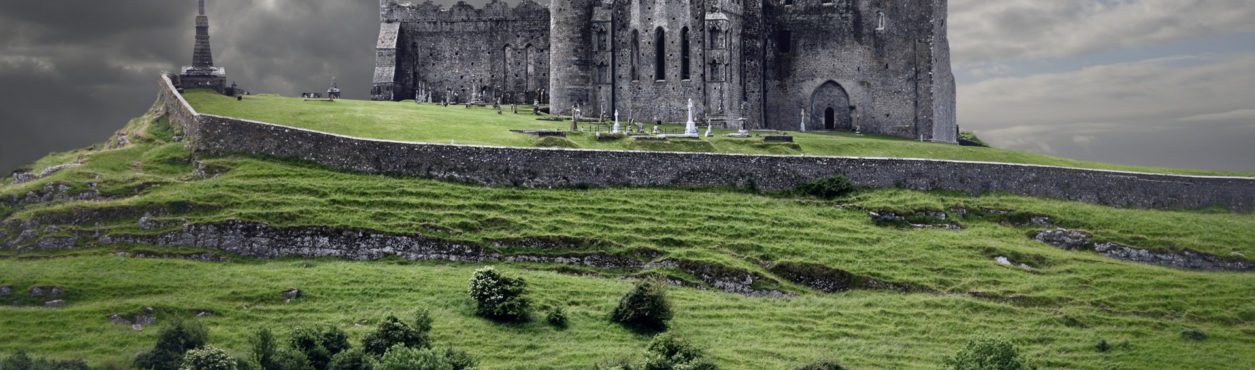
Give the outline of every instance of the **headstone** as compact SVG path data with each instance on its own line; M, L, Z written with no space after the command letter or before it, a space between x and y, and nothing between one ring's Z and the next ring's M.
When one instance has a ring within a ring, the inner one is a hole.
M653 127L652 134L653 134L657 135L661 133L659 125L656 123Z
M800 131L802 132L806 132L806 113L805 109L802 109L800 117Z
M708 138L712 137L713 135L713 124L712 122L708 122L707 130L705 132L704 136Z
M614 120L612 128L612 134L619 134L621 133L621 129L619 121L619 114L617 110L617 108L614 113Z
M698 130L695 122L693 116L693 112L694 108L693 103L691 98L689 98L687 106L687 119L685 129L685 135L694 136L698 136Z

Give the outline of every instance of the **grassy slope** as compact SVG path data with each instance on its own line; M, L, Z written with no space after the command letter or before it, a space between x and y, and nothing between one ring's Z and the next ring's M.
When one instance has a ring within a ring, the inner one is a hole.
M187 99L199 112L250 119L357 137L422 142L534 147L539 140L529 136L510 132L511 129L569 129L570 122L538 121L530 112L530 107L520 107L520 115L511 114L507 106L505 115L497 115L489 108L476 108L469 110L461 106L418 105L411 102L380 102L341 100L333 103L275 96L251 96L241 101L205 91L192 91L186 94ZM1232 175L1255 176L1255 174L1220 171L1155 168L1082 161L1017 151L927 143L888 137L855 135L848 133L792 133L798 145L771 145L752 140L718 137L697 142L640 143L630 140L599 142L592 135L580 134L567 137L578 147L596 149L690 151L711 151L740 153L919 158L1001 162L1132 171L1206 175ZM682 129L670 124L668 130L675 132ZM609 127L603 124L600 131L608 131ZM721 134L731 131L717 130Z

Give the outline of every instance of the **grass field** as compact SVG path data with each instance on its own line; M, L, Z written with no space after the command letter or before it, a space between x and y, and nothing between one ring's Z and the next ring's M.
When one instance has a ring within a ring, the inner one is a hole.
M1010 338L1043 368L1092 369L1127 368L1246 368L1255 363L1255 274L1190 272L1117 261L1089 253L1065 251L1032 241L1027 235L1042 229L993 219L958 218L962 231L878 227L866 217L869 210L999 209L1049 217L1060 226L1093 232L1097 238L1159 250L1191 250L1225 256L1255 256L1255 215L1213 211L1191 212L1117 209L1086 204L998 195L980 197L892 190L866 190L838 201L721 190L618 189L554 190L487 188L416 179L341 173L303 164L244 157L206 158L199 165L220 174L209 179L191 176L197 166L180 143L171 143L169 123L148 115L127 125L133 144L121 149L97 148L54 154L30 166L33 171L72 161L81 164L27 184L0 184L0 199L11 199L59 183L72 194L94 186L109 199L11 205L0 201L1 232L13 237L23 222L94 211L156 211L158 221L179 224L245 220L280 226L349 227L426 235L470 242L509 237L569 236L606 242L610 251L652 249L667 257L756 272L775 279L774 288L796 294L789 298L754 298L687 286L670 289L678 312L673 330L706 348L722 367L737 369L787 369L821 358L835 359L852 368L933 369L970 339L990 335ZM165 318L208 310L213 343L242 356L247 346L244 333L265 324L283 333L300 324L328 323L348 331L355 341L388 313L407 315L419 307L433 310L436 343L470 351L485 368L589 368L595 363L639 354L649 339L611 324L605 317L636 275L659 274L703 285L682 273L663 269L648 271L599 270L536 264L506 264L498 267L527 278L538 304L565 306L572 326L561 332L538 322L507 326L475 318L466 290L473 264L232 259L225 263L116 257L115 250L199 253L195 250L162 250L148 245L66 251L0 250L0 286L58 285L70 291L65 309L0 305L0 353L21 349L62 358L82 357L94 364L123 364L154 341L153 327L140 332L108 323L105 316L153 305ZM817 292L776 277L764 266L792 261L813 263L887 281L924 288L915 293L863 290L832 294ZM57 223L58 230L46 232L152 233L176 229L140 230L135 217L125 216L94 224ZM292 286L304 290L308 296L286 305L277 293ZM1202 329L1210 338L1197 343L1180 338L1186 328ZM996 265L995 255L1032 265L1032 271ZM1093 348L1102 339L1116 347L1103 354Z
M456 105L447 107L431 104L418 105L413 102L382 102L343 100L332 102L264 95L246 97L242 102L212 92L197 90L185 95L190 104L199 112L261 121L356 137L405 141L527 147L540 145L539 139L509 130L569 130L570 122L543 121L532 115L530 106L520 107L517 115L505 108L505 114L499 116L490 108L466 108ZM697 142L682 141L637 143L633 140L599 141L590 133L595 128L591 124L581 128L586 132L569 135L563 146L594 149L725 152L734 153L948 159L1046 165L1144 172L1208 175L1255 176L1255 174L1226 171L1156 168L1083 161L1018 151L919 142L897 138L831 132L789 133L795 137L796 145L765 144L760 140L727 138L720 135L733 131L716 129L719 135ZM673 133L683 131L679 125L666 125L666 129ZM598 128L603 132L611 130L607 123ZM621 117L625 125L627 117Z

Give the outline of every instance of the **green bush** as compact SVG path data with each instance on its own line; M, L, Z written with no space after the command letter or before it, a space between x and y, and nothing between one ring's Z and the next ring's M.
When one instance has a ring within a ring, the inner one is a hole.
M954 356L945 360L945 368L952 370L1013 370L1028 369L1025 360L1012 343L1001 339L980 339L968 343L964 349Z
M446 348L443 355L445 359L451 366L453 370L465 370L474 369L477 365L477 361L469 353L451 348Z
M611 320L635 329L658 331L666 330L668 321L673 317L671 306L666 296L664 286L652 280L641 280L627 294L622 297L618 305L611 314Z
M822 199L830 200L840 198L852 193L858 188L846 178L842 176L833 176L820 179L798 186L797 191L801 194L807 195Z
M546 322L555 327L560 328L565 328L567 325L567 317L563 309L558 306L554 306L556 307L551 308L546 315Z
M376 370L455 370L453 366L444 356L429 348L412 348L399 345L391 348L383 355Z
M1095 348L1097 352L1104 353L1110 351L1111 347L1109 343L1104 339L1102 339L1096 344Z
M713 363L704 358L704 352L687 341L668 333L659 335L652 340L646 351L645 370L713 370L718 368Z
M208 329L200 322L179 320L164 328L159 332L157 342L152 350L141 354L134 360L134 366L141 369L162 370L178 370L184 356L189 350L203 347L208 339Z
M329 370L373 370L374 366L374 360L360 349L350 349L338 353L333 356L327 368Z
M283 348L276 351L274 354L273 370L314 370L304 353L290 348Z
M958 141L961 146L988 147L990 146L985 143L972 132L963 131L965 132L960 132L959 136Z
M262 370L282 370L277 363L276 355L278 350L274 334L267 328L260 328L254 335L250 342L252 353L251 360Z
M845 368L839 364L833 361L828 360L824 360L806 365L798 368L797 370L845 370Z
M0 362L0 369L5 370L89 370L89 367L81 360L71 360L67 361L51 360L43 358L32 358L25 352L19 351Z
M388 316L384 321L380 323L376 331L367 334L362 341L364 352L377 357L382 356L390 349L398 345L408 348L430 348L430 343L428 335L431 328L431 320L427 311L420 311L416 316L415 325L411 326L404 323L394 316Z
M289 343L292 348L303 353L309 361L311 366L316 370L326 370L333 356L350 348L347 335L341 330L333 326L328 326L321 328L302 327L293 331Z
M495 320L504 321L515 321L526 320L529 313L530 302L526 295L526 281L522 278L513 278L505 276L492 267L485 267L476 271L470 281L469 294L476 303L476 313L481 316Z
M179 369L182 370L237 370L236 361L229 356L226 352L221 349L210 346L206 346L201 348L191 350L186 353L182 360L182 364Z

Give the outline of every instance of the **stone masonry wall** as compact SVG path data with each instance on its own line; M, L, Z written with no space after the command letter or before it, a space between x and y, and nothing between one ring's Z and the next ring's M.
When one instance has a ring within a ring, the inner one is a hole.
M997 192L1076 201L1122 207L1188 209L1217 207L1246 212L1255 211L1255 179L1147 174L1028 165L908 159L789 156L519 148L430 144L361 139L238 119L203 114L190 119L186 111L170 117L197 134L189 144L196 153L206 155L246 154L310 162L344 171L419 177L491 186L513 186L534 188L663 186L668 187L751 187L763 190L790 189L802 183L839 174L865 187L957 191L974 195ZM161 94L167 106L183 104L172 90Z

